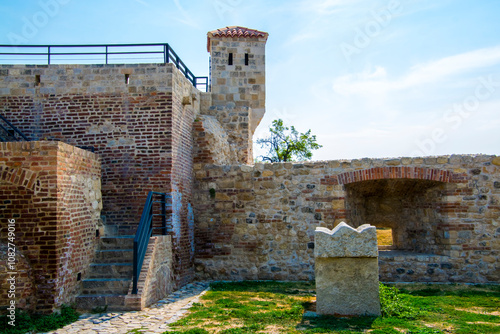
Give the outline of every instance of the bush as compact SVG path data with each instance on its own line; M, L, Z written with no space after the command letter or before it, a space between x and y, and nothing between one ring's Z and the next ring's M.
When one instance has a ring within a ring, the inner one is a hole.
M2 329L2 333L9 334L24 334L28 332L33 331L35 328L31 318L29 314L24 311L16 310L15 315L15 327L8 324L11 320L5 315L0 315L0 328Z
M408 297L400 293L398 289L394 287L390 287L380 284L380 294L381 312L383 317L392 317L408 319L415 319L420 313L420 311L413 307L411 305L408 299Z

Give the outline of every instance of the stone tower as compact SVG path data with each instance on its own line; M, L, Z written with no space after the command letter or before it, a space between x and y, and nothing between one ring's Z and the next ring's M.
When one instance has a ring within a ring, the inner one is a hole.
M240 116L248 112L247 119L240 119L238 127L240 131L237 135L233 130L233 138L236 134L240 141L246 139L247 148L246 153L240 153L238 161L249 164L252 160L252 137L265 112L265 49L268 33L239 26L232 26L208 32L207 48L211 58L210 73L212 107L229 115ZM240 152L244 147L236 147Z

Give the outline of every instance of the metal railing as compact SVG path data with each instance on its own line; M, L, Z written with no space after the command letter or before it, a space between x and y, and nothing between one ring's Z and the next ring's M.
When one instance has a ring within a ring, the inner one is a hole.
M24 141L30 141L24 134L11 123L2 115L0 115L0 140L1 142Z
M150 239L153 233L153 220L154 216L161 216L162 226L161 228L163 236L168 234L166 220L167 213L166 212L166 194L164 193L150 191L148 194L139 225L134 239L133 260L133 285L132 294L137 294L138 290L138 282L144 259ZM161 214L154 214L154 203L161 203ZM159 196L160 200L154 200L154 196Z
M0 63L7 64L69 64L75 61L86 61L90 64L113 64L134 63L146 60L155 63L173 63L195 87L204 87L208 92L208 77L197 77L193 74L168 43L160 44L98 44L76 45L0 45Z

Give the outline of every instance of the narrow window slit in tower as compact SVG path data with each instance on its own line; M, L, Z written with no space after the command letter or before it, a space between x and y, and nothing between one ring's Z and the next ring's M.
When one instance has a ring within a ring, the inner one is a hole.
M128 85L129 83L129 77L130 75L129 74L125 74L125 84Z
M35 86L40 86L41 82L41 80L40 75L35 75Z
M249 55L247 52L245 55L245 66L248 66L249 64Z
M233 53L229 53L228 65L233 65Z

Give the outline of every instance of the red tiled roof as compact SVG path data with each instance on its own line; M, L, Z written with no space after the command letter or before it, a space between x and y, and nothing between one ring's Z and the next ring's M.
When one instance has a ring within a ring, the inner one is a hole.
M207 49L210 53L210 37L232 37L255 38L263 38L267 39L268 33L244 27L238 26L227 26L229 27L222 28L208 32L207 37Z
M253 37L257 38L262 37L264 38L268 36L268 33L244 27L236 26L231 26L219 29L209 32L214 37Z

